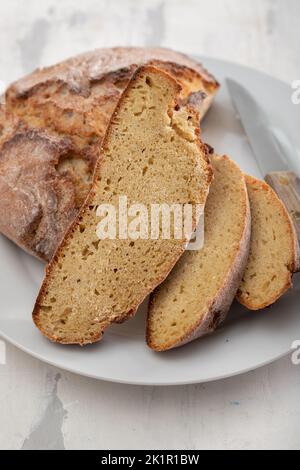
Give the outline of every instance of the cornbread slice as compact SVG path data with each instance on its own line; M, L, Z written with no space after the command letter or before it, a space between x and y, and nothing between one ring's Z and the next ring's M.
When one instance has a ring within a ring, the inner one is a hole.
M180 346L208 333L213 332L224 319L235 296L238 288L247 262L250 240L250 210L246 186L243 174L235 163L225 156L221 157L215 156L212 160L214 175L214 180L212 184L205 209L205 232L204 247L197 251L186 251L164 283L155 290L150 301L147 326L147 343L154 350L161 351Z
M254 310L262 309L272 304L282 296L292 285L292 274L298 269L298 244L292 221L284 205L270 186L266 183L250 176L245 176L249 195L252 219L252 233L249 260L237 296L237 300L249 309Z
M199 139L199 117L187 108L180 108L176 102L181 87L170 75L152 66L145 66L138 69L118 103L103 143L100 161L96 167L92 189L77 219L68 232L50 263L33 312L34 322L44 335L56 342L87 344L101 339L103 330L113 323L122 322L132 316L141 302L167 275L185 249L187 238L178 239L171 233L170 239L122 239L118 236L114 239L97 239L96 230L99 220L96 213L100 204L112 204L117 210L120 196L127 196L128 208L134 203L144 204L150 213L151 204L197 204L204 206L212 176L212 172L207 155L207 148ZM194 230L198 218L195 213L192 225Z

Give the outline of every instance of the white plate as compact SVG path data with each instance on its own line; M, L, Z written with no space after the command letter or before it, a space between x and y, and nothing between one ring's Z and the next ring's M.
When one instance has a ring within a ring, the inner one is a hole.
M148 349L144 341L145 317L145 306L141 308L135 319L122 325L114 326L106 332L103 341L85 348L57 345L50 342L42 336L32 323L31 313L34 302L43 274L43 265L27 255L3 237L0 237L0 333L6 340L39 359L64 369L83 375L111 381L143 385L184 384L209 381L231 376L256 368L273 361L289 352L293 341L300 338L300 313L299 309L300 283L296 277L296 287L271 308L255 313L247 311L237 304L233 306L225 324L213 335L194 342L182 348L164 353L155 353ZM212 59L200 58L222 83L225 77L232 77L251 90L256 97L288 133L293 141L300 146L299 123L300 108L292 104L291 99L292 90L289 86L261 73L241 66ZM220 153L227 153L240 164L243 170L253 175L260 176L248 143L240 124L234 113L225 83L203 125L203 137Z

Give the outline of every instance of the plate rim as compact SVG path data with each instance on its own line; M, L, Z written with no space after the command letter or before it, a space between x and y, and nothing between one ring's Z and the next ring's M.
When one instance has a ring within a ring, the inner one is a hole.
M196 379L170 382L158 382L152 381L146 382L131 380L119 379L111 377L103 377L88 373L79 371L70 367L64 367L36 353L21 345L16 341L10 338L5 334L0 331L0 337L23 352L40 361L64 371L95 380L98 380L110 383L116 383L124 385L141 386L169 387L176 386L191 385L215 382L220 380L224 380L251 372L273 363L289 355L291 350L279 354L277 357L260 362L256 367L246 367L239 371L224 374L220 376L203 379Z

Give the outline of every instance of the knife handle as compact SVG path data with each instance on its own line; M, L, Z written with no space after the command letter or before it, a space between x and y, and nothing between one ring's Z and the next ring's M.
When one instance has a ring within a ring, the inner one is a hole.
M299 244L300 244L300 179L294 172L290 171L283 171L279 172L273 172L266 175L265 178L266 182L271 186L285 205L294 223L295 228Z

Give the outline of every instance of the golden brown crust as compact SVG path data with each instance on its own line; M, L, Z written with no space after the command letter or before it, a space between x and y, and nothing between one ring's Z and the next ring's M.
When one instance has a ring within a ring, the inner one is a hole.
M80 55L53 66L38 70L12 84L6 92L6 104L0 108L0 172L10 178L16 166L21 173L27 173L32 168L32 158L30 154L22 159L18 158L8 166L3 164L2 147L3 142L12 139L17 129L34 129L37 140L39 133L42 138L70 139L70 150L66 154L63 150L54 161L49 153L42 152L45 175L53 175L53 184L47 184L49 198L59 201L63 196L59 190L67 178L70 204L69 209L58 204L57 210L47 204L45 198L39 201L40 213L40 223L46 226L54 222L56 229L50 232L45 231L42 246L35 230L29 232L28 225L36 223L36 231L41 231L36 219L31 221L19 219L19 226L14 219L15 207L13 203L6 206L6 219L0 219L0 230L21 246L42 259L49 260L70 222L78 212L91 186L94 167L99 156L99 149L112 113L122 92L139 65L147 62L165 70L182 85L180 101L188 104L199 110L200 118L204 115L219 87L217 81L199 64L185 55L164 48L114 48L110 49L100 49ZM22 190L33 195L35 200L39 199L39 186L36 182L39 174L39 183L43 182L43 175L36 173ZM0 199L13 197L12 189L6 187L5 194L0 191ZM28 214L33 213L34 209L29 200L25 209ZM27 235L25 240L19 236L19 232Z
M43 300L49 286L50 277L53 269L63 258L64 250L68 242L79 225L86 210L92 202L95 190L94 186L101 171L101 160L103 151L106 147L110 136L111 128L110 124L113 122L118 113L126 94L142 74L149 72L168 76L169 82L174 86L174 95L178 97L181 90L181 86L170 74L159 69L151 65L146 65L138 68L134 74L120 98L112 115L101 145L100 157L95 166L94 179L94 183L84 203L80 209L77 217L69 227L61 243L58 247L45 271L45 277L34 306L32 317L35 324L38 327L42 334L52 341L62 344L79 344L82 346L100 341L103 335L103 331L111 324L111 320L101 324L97 333L91 339L71 340L67 338L58 340L54 335L49 334L42 325L39 318L40 308L43 304ZM174 255L174 259L170 260L170 264L167 270L154 280L152 287L148 289L133 308L114 319L114 323L121 323L126 321L135 315L138 307L155 287L163 282L170 272L176 262L184 252L186 243L183 241L179 251ZM195 141L202 155L205 159L205 170L206 192L203 196L203 206L208 193L209 186L213 178L213 171L209 161L210 148L198 139ZM193 224L192 230L195 230L198 221L193 217ZM198 138L200 134L199 124L196 130ZM196 111L191 110L192 114Z
M36 88L50 82L64 82L73 93L88 96L91 92L91 87L92 83L103 79L109 74L114 74L114 78L115 82L124 80L128 83L128 74L133 66L132 74L138 66L147 63L161 67L166 63L165 69L172 75L177 76L180 72L182 77L187 73L190 79L194 74L193 70L197 72L199 77L208 88L213 89L218 88L219 84L216 80L203 66L184 54L166 48L120 47L98 49L73 57L56 65L37 70L31 74L16 82L9 88L7 95L11 98L18 98L27 96L34 93Z
M0 215L0 224L2 232L8 237L19 244L31 254L36 254L40 257L46 259L51 255L56 246L56 242L63 235L59 230L61 218L63 216L63 223L71 223L76 214L75 207L75 195L73 184L68 175L58 174L55 168L60 158L72 151L73 147L71 141L66 138L57 138L41 131L22 129L15 131L9 140L4 143L0 152L0 192L1 196ZM49 216L43 218L43 210L46 206ZM31 165L27 164L28 156L31 156ZM34 192L31 188L35 188Z
M236 298L243 305L250 310L261 310L273 304L292 287L292 278L294 273L297 272L299 264L299 248L297 238L291 218L283 203L272 188L264 181L260 180L249 175L245 175L247 185L251 186L252 191L266 192L272 199L274 204L281 215L286 222L286 226L288 230L290 238L290 242L292 253L291 259L286 271L286 280L283 284L282 288L274 296L266 298L267 299L259 304L250 300L251 298L244 296L241 290L238 290Z

